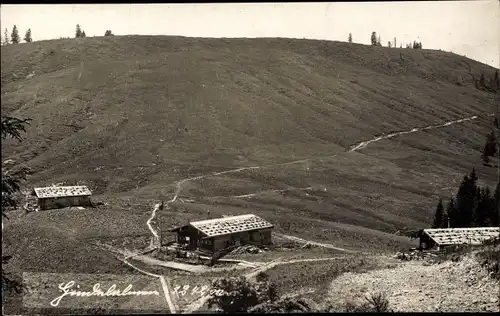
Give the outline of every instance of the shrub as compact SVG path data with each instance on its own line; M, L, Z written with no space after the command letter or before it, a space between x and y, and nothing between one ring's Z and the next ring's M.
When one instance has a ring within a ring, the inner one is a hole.
M244 277L240 277L236 278L227 278L216 280L212 285L213 292L219 292L224 294L211 297L208 301L208 307L215 307L224 313L229 313L246 312L257 305L274 301L278 298L275 284L268 281L256 282L257 283L251 282Z
M23 292L24 288L21 281L9 273L4 271L2 267L2 302L6 299L9 294L15 293L19 294ZM2 256L2 266L6 265L11 258L11 256Z
M256 276L257 282L251 282L244 277L222 279L215 281L212 285L213 292L224 293L221 295L215 296L209 299L208 303L209 307L215 306L217 310L226 313L236 313L240 312L257 313L271 313L278 312L282 313L301 312L312 312L319 311L312 307L310 303L303 299L283 298L279 298L275 284L269 280L269 276L265 273L261 272Z
M389 301L385 294L380 293L376 293L367 298L368 303L372 306L375 312L386 312L390 311L389 306Z
M486 249L477 253L477 256L481 264L481 266L485 267L491 274L492 277L496 279L500 280L500 248L497 247L496 249Z
M256 276L257 283L258 282L265 282L269 281L269 275L267 273L260 271L262 272L259 272Z
M370 296L365 298L366 302L358 305L348 302L345 306L345 311L348 312L379 312L377 313L384 312L391 312L389 301L386 295L382 293L375 293Z
M314 311L310 304L304 300L299 299L297 300L290 298L284 298L276 301L272 301L263 303L249 309L248 312L251 313L285 313L308 312L312 312Z

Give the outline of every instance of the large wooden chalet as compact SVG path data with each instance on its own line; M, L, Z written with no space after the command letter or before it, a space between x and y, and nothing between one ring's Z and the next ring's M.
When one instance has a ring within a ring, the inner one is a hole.
M247 215L233 216L207 220L190 222L186 225L172 229L171 232L177 232L177 243L184 246L192 250L199 250L209 252L215 252L235 245L242 244L270 245L272 242L271 231L274 226L270 223L257 216L252 214Z

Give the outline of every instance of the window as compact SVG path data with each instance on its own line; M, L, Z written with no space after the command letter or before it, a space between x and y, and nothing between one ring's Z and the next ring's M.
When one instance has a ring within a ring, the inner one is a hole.
M250 239L250 241L259 241L261 236L260 231L253 231L255 232L251 232L249 237Z

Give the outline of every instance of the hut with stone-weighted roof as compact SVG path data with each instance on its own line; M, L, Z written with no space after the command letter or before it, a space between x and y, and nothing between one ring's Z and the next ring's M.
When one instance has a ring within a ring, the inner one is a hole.
M244 215L227 217L198 221L190 222L186 225L172 229L171 232L177 232L177 244L184 246L192 250L198 250L210 252L215 252L233 246L240 244L268 245L272 244L271 232L274 226L258 216L251 214Z
M92 193L86 186L52 186L46 187L34 188L34 193L38 201L38 206L40 210L44 210L61 208L73 206L91 206L91 200L90 200Z
M464 245L480 245L484 242L500 235L500 227L474 227L472 228L451 228L429 229L424 229L419 232L420 245L420 249L429 250L440 250L446 247Z

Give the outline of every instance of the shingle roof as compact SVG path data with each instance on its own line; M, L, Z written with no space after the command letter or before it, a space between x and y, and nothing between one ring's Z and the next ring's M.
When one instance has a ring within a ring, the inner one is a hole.
M424 233L434 240L438 245L458 245L462 244L479 245L484 241L494 237L499 236L500 232L500 227L477 227L475 228L457 228L435 229L424 229Z
M38 198L54 198L59 197L80 196L89 196L93 193L85 186L53 186L51 187L34 188L35 193Z
M191 222L188 224L210 237L229 234L266 228L273 228L272 224L253 214L248 214L246 215L235 216L199 221Z

